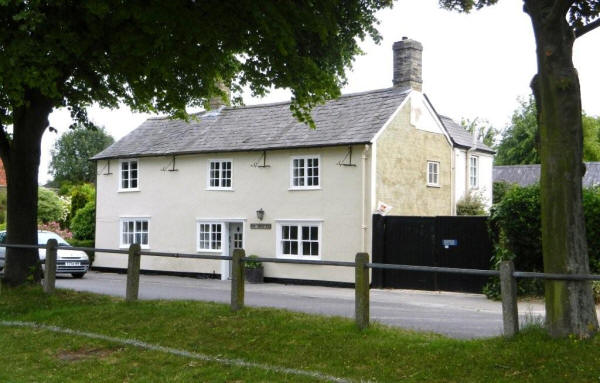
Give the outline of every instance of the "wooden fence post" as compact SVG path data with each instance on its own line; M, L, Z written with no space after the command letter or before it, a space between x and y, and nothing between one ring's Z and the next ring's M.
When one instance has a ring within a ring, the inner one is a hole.
M141 260L141 248L139 244L131 244L129 248L128 257L127 279L126 292L126 301L130 302L138 300L139 286L140 262Z
M245 251L242 249L235 249L233 253L232 260L231 290L231 311L238 311L244 307L244 272L245 266L243 262L242 263L242 258L245 257Z
M500 280L502 304L504 335L509 337L518 333L519 329L519 324L517 300L517 286L516 279L513 275L514 271L514 263L511 261L505 261L500 264Z
M46 294L53 294L55 291L56 269L57 252L58 244L56 239L50 239L47 241L46 248L45 262L44 273L44 280L43 289Z
M360 330L367 328L369 325L369 312L370 308L369 301L369 270L366 266L369 260L369 255L366 253L357 253L355 259L355 321Z

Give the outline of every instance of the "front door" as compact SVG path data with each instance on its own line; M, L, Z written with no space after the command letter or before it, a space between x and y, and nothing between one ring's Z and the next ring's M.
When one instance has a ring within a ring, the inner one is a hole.
M224 224L228 227L226 231L228 238L228 248L223 253L229 256L233 256L234 249L243 249L244 242L243 235L243 222L230 222ZM227 263L226 270L224 270L223 277L225 277L221 279L231 279L232 269L232 261L226 261Z

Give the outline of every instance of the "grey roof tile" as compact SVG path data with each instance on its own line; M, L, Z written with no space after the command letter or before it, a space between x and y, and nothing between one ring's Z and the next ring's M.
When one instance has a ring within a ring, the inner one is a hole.
M514 183L524 187L539 182L540 178L540 164L533 164L531 165L519 165L497 166L493 166L493 182L502 182ZM582 183L584 187L588 187L600 185L600 162L586 162L586 172L583 178Z
M296 120L290 112L289 102L240 107L225 107L218 113L198 114L189 122L162 117L148 119L129 134L92 158L96 160L110 158L152 156L189 153L243 151L357 144L370 142L393 113L402 103L410 93L410 89L389 88L380 90L345 95L314 108L312 114L316 126L314 130ZM457 142L470 141L469 133L459 127L460 131L454 128L452 120L445 118L444 123L451 137Z
M465 128L460 125L447 116L439 115L442 122L446 128L448 133L455 145L467 148L471 148L473 145L473 138L472 134L468 132ZM481 142L477 141L476 144L476 150L491 153L495 153L495 151L491 148Z

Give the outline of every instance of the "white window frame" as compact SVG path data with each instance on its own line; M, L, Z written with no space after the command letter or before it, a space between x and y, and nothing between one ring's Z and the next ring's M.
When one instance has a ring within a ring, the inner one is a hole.
M126 222L134 222L134 230L133 234L134 238L137 233L135 229L135 223L138 221L147 223L147 229L146 233L147 239L147 244L140 243L140 247L143 249L150 249L150 217L146 216L141 216L131 217L120 217L119 222L119 248L128 248L132 243L125 243L123 240L124 231L123 230L123 224ZM140 234L145 234L141 230Z
M119 161L118 191L121 192L130 192L139 191L140 179L140 164L139 160L135 158L129 159L123 159ZM136 163L137 178L135 178L137 185L136 187L130 187L132 179L131 178L131 163ZM123 188L123 164L128 162L128 176L129 174L128 183L128 187Z
M439 187L440 185L439 181L440 175L440 162L438 161L427 161L427 186L435 187ZM432 166L434 166L436 172L432 172ZM432 183L432 175L434 179Z
M210 253L223 253L223 246L225 245L229 246L229 242L224 242L225 230L224 226L226 223L219 221L213 221L197 220L196 231L196 244L197 252ZM200 244L201 242L200 237L200 233L201 225L209 225L210 229L208 233L208 238L209 248L201 248ZM213 248L212 238L213 230L212 225L220 225L220 232L221 236L220 241L220 248Z
M323 239L322 241L323 234L322 221L316 220L278 220L276 223L276 254L277 258L292 259L300 259L321 260L323 252ZM318 227L318 239L317 239L319 251L317 255L303 255L302 236L302 226ZM298 244L298 254L283 254L283 245L282 243L283 239L282 230L284 226L295 226L299 229L297 232L298 236L296 240Z
M469 186L473 189L477 189L479 186L479 156L470 156L469 159Z
M206 190L233 190L233 159L211 159L207 161L207 171ZM223 176L223 169L222 167L223 163L230 163L231 168L230 171L230 186L226 187L220 186L211 186L211 165L214 163L219 163L218 177L219 185L222 185L223 180L225 179Z
M290 162L289 190L316 190L321 189L322 169L322 164L321 160L320 155L305 155L303 156L295 156L291 157ZM307 163L309 159L317 159L318 163L317 170L318 168L318 173L317 177L318 185L314 185L308 186L308 172ZM303 165L304 173L303 177L304 181L304 186L298 186L294 185L294 160L304 160L304 167Z

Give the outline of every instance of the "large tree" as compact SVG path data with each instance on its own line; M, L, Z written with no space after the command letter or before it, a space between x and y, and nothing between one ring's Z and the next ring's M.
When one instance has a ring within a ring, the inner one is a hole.
M574 41L600 25L600 0L523 0L524 10L530 17L536 42L537 73L532 80L531 85L536 102L540 141L541 176L542 244L545 273L588 274L589 268L582 202L582 177L585 171L583 161L583 138L581 96L578 75L572 61ZM551 334L558 336L569 334L588 336L597 330L598 324L590 282L577 281L546 281L546 324ZM466 12L496 3L499 0L439 0L442 6Z
M320 101L338 96L345 81L345 70L359 51L358 40L368 35L379 41L374 12L391 4L391 0L256 1L132 0L2 0L0 5L0 155L6 168L8 188L7 243L35 244L37 240L36 223L37 184L41 136L48 127L48 115L56 108L67 106L76 122L89 127L85 109L93 102L110 109L124 103L135 111L167 113L177 117L186 117L185 106L206 104L212 96L226 96L221 84L239 93L242 86L248 85L254 94L263 94L272 86L292 89L292 110L297 117L310 123L309 109ZM39 263L36 252L9 248L7 252L5 279L9 284L21 284L32 274L38 278Z
M536 108L534 99L531 97L527 99L519 101L519 106L513 113L510 125L503 131L501 141L497 148L494 164L498 165L539 164L540 160L538 148L539 144L539 133ZM584 112L582 116L583 140L583 161L600 161L600 118L586 115Z
M51 153L50 171L54 178L52 182L55 186L59 186L63 182L68 181L74 184L85 183L83 182L93 183L96 179L96 164L89 159L113 143L115 139L106 132L104 128L90 129L78 124L74 129L65 133L58 138Z

